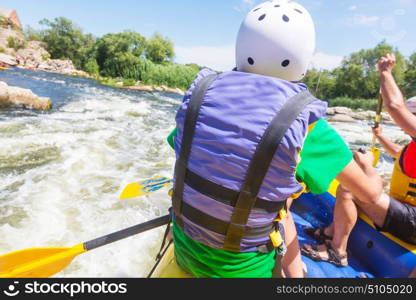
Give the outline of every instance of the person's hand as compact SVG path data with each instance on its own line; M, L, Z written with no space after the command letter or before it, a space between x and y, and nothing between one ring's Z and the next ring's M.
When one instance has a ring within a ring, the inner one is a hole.
M396 58L394 53L390 53L382 57L378 62L377 66L380 73L388 72L391 73L396 64Z
M361 151L355 151L353 152L355 161L356 161L359 166L363 169L365 169L369 167L373 167L374 157L373 153L370 151L365 151L359 150Z
M376 127L373 127L372 129L374 136L379 137L382 135L383 130L384 129L380 126Z

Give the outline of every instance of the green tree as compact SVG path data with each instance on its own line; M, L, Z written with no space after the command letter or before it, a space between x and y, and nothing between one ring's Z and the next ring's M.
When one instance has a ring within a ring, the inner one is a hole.
M403 55L396 49L384 42L382 42L373 49L364 49L352 54L344 60L341 67L336 70L337 75L336 86L336 96L346 96L354 98L362 98L366 99L377 98L379 91L379 76L376 67L379 58L388 53L395 52L397 60L397 65L394 70L394 74L398 84L402 87L404 83L404 76L406 65Z
M404 91L406 95L406 97L410 98L411 97L416 96L416 52L409 57L407 70L406 70L405 74L404 85Z
M80 27L72 22L72 21L63 17L59 17L51 21L47 19L43 19L39 23L47 28L43 30L40 33L42 37L42 41L45 42L48 51L53 59L69 59L73 61L74 65L78 68L82 68L89 59L88 55L92 48L95 42L95 38L90 34L85 35Z
M99 66L97 62L94 58L90 58L85 64L84 69L87 73L94 75L99 75L100 71L100 70Z
M146 46L146 40L143 36L138 33L130 31L125 31L127 32L112 34L107 34L97 40L95 47L95 54L97 62L101 68L101 69L112 68L109 61L113 61L117 55L120 60L120 54L130 54L138 59L138 58L144 54Z
M83 37L80 49L79 50L80 55L75 63L75 64L79 66L79 68L84 70L87 62L93 60L95 60L95 49L96 37L91 34L85 34Z
M308 86L310 91L317 97L321 99L328 99L334 96L335 94L336 77L335 77L334 73L328 70L319 70L313 69L308 71L308 72L303 80L304 83Z
M115 77L134 78L131 75L133 69L135 69L136 65L140 63L140 59L132 54L127 52L118 52L113 55L109 58L105 60L103 67L103 72L105 76Z
M150 60L155 63L160 63L172 60L175 55L173 43L168 39L159 34L155 34L148 40L146 50L146 58Z
M34 28L28 25L27 25L24 30L24 34L27 40L30 41L42 41L43 39L42 33L41 31Z
M106 60L104 64L102 73L106 76L115 77L120 77L133 79L143 81L145 74L150 72L153 67L153 63L148 60L143 58L139 58L135 56L131 53L125 52L119 52L110 58Z

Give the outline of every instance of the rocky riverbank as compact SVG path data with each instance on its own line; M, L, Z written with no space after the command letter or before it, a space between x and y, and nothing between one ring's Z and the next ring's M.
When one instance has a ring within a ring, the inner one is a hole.
M83 71L77 70L71 60L51 59L51 56L46 49L45 44L39 41L27 41L22 32L11 29L0 28L0 33L0 57L0 64L2 61L8 66L16 66L20 68L50 72L73 76L78 76L96 80L102 84L129 90L147 92L164 92L182 95L185 93L180 89L163 86L152 86L144 85L139 82L132 86L125 86L122 81L115 84L109 84L108 81L114 82L114 79L110 79L93 76ZM10 48L9 39L12 38L24 46L19 49Z
M36 41L31 41L27 43L27 48L18 50L16 54L16 58L18 62L21 67L26 68L33 69L62 74L68 75L70 74L87 75L87 73L76 69L71 60L50 59L50 55L45 49L43 43Z
M376 114L374 111L367 111L361 110L353 111L352 109L345 107L331 107L327 109L328 120L331 122L343 122L350 123L355 122L358 120L365 120L374 121ZM392 124L394 123L392 119L388 113L382 112L382 121L388 124Z
M144 85L142 85L138 84L140 85L130 86L119 86L119 88L136 91L149 92L163 92L177 94L182 95L186 94L181 89L177 88L171 88L164 86L156 87Z
M0 82L0 106L14 106L21 107L38 110L50 110L52 107L52 100L48 98L36 96L31 90L10 86L9 86L4 82Z
M37 41L27 41L22 32L11 29L4 28L0 28L0 52L1 54L0 63L3 62L7 65L12 66L19 66L23 68L33 69L69 75L69 74L88 75L85 72L77 70L73 65L72 61L68 60L52 59L43 42ZM9 42L13 40L15 44L19 44L19 47L14 46Z

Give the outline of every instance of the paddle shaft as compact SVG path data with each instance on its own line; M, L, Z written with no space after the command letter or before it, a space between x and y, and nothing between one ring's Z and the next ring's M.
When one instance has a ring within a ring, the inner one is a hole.
M378 103L376 113L376 117L375 121L374 128L378 128L381 122L381 114L383 106L383 99L381 91L380 91ZM376 141L377 141L375 134L373 137L372 148L374 149L376 145Z
M316 87L315 94L316 96L318 93L320 84L322 75L322 69L321 67L320 72L317 85Z
M171 216L167 215L162 217L134 226L125 229L90 241L84 243L84 250L89 251L97 248L120 240L152 229L168 224Z

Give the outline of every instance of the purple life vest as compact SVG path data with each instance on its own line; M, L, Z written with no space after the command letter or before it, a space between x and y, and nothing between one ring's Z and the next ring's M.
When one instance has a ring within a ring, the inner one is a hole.
M257 149L270 124L284 107L286 102L307 92L306 85L248 73L230 71L218 75L205 91L202 104L198 113L187 165L187 169L181 195L180 215L175 210L175 221L179 222L186 234L195 240L211 247L237 252L246 252L257 251L259 247L270 242L269 232L259 234L271 226L278 212L285 201L292 195L301 191L302 187L298 182L295 175L299 154L305 139L309 125L317 121L325 115L327 107L325 102L315 99L305 106L285 132L276 151L272 157L257 195L256 206L249 213L244 236L238 240L238 247L224 247L228 236L220 227L238 217L235 207L233 190L238 195ZM205 68L199 74L185 95L176 117L178 131L175 140L175 151L179 160L187 110L195 88L205 78L216 73Z

